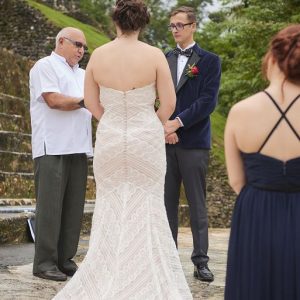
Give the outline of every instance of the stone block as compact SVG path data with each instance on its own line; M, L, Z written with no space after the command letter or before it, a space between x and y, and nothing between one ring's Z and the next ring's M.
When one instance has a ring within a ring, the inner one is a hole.
M30 134L11 131L0 131L0 150L4 151L17 152L21 152L30 153L31 151L31 136Z
M23 133L31 133L31 127L29 115L25 117L20 115L13 115L5 113L0 113L0 131L13 131Z
M33 171L33 163L32 154L30 153L24 153L14 152L2 151L0 150L1 171L8 172L32 173Z

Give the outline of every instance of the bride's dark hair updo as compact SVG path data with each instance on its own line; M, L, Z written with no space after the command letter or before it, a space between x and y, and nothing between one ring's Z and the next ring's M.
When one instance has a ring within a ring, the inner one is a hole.
M299 23L294 25L291 25L283 29L276 34L271 41L268 51L264 59L263 64L264 75L266 76L268 59L272 56L276 61L281 71L284 73L286 80L296 84L300 84L300 27Z
M142 0L117 0L116 5L112 13L112 18L113 20L121 30L122 32L127 33L143 29L150 21L150 15L148 11L147 7Z

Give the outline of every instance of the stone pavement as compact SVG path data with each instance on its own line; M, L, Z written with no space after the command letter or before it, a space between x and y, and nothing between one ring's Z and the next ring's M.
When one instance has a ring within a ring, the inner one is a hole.
M32 276L32 266L31 262L33 257L33 244L9 245L0 246L0 300L8 300L51 299L65 284L65 282L61 283L40 279ZM229 229L210 229L210 251L209 249L210 262L209 266L215 276L215 281L209 284L201 282L193 278L193 267L190 258L192 246L192 236L189 228L180 228L179 239L179 248L180 256L185 274L189 285L193 294L194 299L223 300L226 259ZM80 262L86 253L88 246L89 236L84 234L81 238L75 261Z

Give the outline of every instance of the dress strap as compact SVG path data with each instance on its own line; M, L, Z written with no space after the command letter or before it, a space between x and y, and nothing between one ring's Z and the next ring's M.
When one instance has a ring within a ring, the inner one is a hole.
M291 129L298 139L300 142L300 136L294 128L286 116L287 113L294 103L300 98L300 94L293 99L293 100L286 109L287 110L283 111L271 95L265 90L264 91L264 92L270 99L281 114L281 116L272 129L259 149L258 152L262 152L261 151L270 138L271 136L278 126L283 119L285 120Z

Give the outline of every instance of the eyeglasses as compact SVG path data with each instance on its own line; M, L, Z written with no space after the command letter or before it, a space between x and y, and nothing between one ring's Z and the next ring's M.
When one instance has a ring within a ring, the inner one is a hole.
M176 29L176 31L180 31L184 30L184 28L185 26L193 24L195 22L191 22L189 23L184 24L182 23L175 23L177 24L172 23L168 26L168 30L170 31L174 31L172 30Z
M78 41L75 41L67 37L62 37L67 40L77 48L84 48L84 51L88 51L88 47L84 44Z

